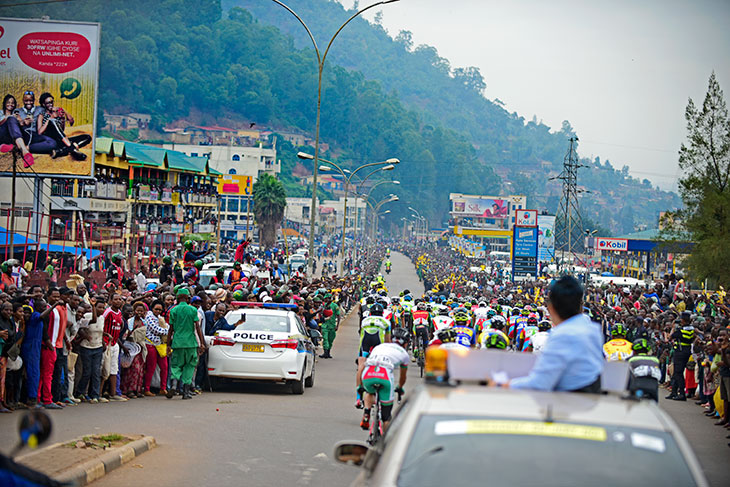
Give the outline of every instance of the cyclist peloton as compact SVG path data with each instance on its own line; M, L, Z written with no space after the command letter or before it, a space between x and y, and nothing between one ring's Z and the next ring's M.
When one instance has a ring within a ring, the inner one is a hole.
M360 425L363 430L369 429L370 412L375 400L374 394L378 394L381 406L383 426L386 430L389 424L393 405L395 392L403 393L403 387L407 379L407 369L410 358L406 350L409 339L408 330L398 329L393 332L392 342L378 345L373 349L359 371L358 375L362 389L365 393L364 397L365 407ZM395 382L394 372L397 366L400 370L397 388Z

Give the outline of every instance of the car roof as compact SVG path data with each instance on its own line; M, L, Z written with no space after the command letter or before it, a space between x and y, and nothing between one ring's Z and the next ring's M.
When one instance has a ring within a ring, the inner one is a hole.
M551 418L555 421L585 424L610 425L666 431L670 431L670 426L663 418L657 406L649 401L639 401L624 399L614 394L605 395L508 389L475 385L463 385L455 387L431 385L424 387L423 406L419 408L423 414L470 415L530 420L545 420Z
M256 308L253 307L249 308L242 308L230 310L227 314L238 312L244 312L248 315L265 315L284 316L288 316L293 311L284 309L270 309Z

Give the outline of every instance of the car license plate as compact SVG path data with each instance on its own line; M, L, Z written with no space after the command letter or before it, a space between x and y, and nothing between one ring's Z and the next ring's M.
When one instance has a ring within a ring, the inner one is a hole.
M262 344L252 344L244 343L242 346L242 351L245 352L257 352L261 353L264 352L264 345Z

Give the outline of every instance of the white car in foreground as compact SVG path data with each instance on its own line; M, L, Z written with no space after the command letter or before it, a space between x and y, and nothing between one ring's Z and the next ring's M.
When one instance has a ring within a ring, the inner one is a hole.
M303 394L305 387L313 387L315 376L315 348L310 337L318 336L318 332L309 330L292 310L281 307L290 305L271 305L264 308L243 308L230 311L225 317L229 324L236 324L245 313L245 321L231 331L219 331L211 338L208 356L208 371L213 387L222 378L284 382L289 385L294 394Z

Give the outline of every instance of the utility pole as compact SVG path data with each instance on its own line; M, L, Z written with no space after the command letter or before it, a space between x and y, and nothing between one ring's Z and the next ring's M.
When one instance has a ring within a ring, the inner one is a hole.
M577 170L582 167L588 167L579 163L576 150L578 136L572 136L570 140L569 149L564 158L563 170L560 175L552 179L558 179L562 181L562 196L556 219L556 236L555 241L561 252L561 256L558 266L558 271L562 272L564 268L566 255L572 255L576 258L580 240L583 235L583 225L577 195L586 191L577 187Z
M9 236L9 252L10 258L14 258L13 251L14 253L14 240L15 218L16 194L17 165L17 153L18 149L13 148L12 152L13 162L12 172L11 195L10 221Z

